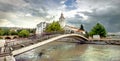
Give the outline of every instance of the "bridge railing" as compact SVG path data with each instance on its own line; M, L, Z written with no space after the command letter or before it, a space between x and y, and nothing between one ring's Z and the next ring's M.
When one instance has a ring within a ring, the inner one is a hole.
M14 41L6 42L7 46L14 46L20 44L22 44L30 42L38 42L46 40L50 38L64 34L71 34L69 33L59 33L50 35L39 36L35 36L35 38L25 39L14 39Z
M9 47L6 45L0 49L0 57L8 56L11 55L11 51L12 52L10 47Z
M39 36L35 36L35 38L32 38L28 39L30 38L26 39L22 39L18 40L20 39L17 40L17 39L13 41L5 43L8 44L6 45L12 48L12 50L15 50L23 47L28 46L32 44L40 42L51 38L54 37L61 35L63 35L63 33L61 34L59 33L60 34L56 33L58 34L45 35L41 36L37 35ZM64 33L65 34L71 34L69 33ZM74 32L73 34L75 34Z
M61 35L62 34L55 34L53 35L40 36L37 36L37 38L31 39L25 39L17 40L9 42L8 42L5 44L13 49L11 50L15 50L29 45L39 42L49 39L53 37Z

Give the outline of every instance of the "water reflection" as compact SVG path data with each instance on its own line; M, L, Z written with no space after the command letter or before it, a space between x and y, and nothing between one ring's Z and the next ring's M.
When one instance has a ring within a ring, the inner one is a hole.
M120 46L110 45L93 45L85 44L79 45L75 43L71 43L59 42L53 42L51 43L50 43L46 45L40 47L32 50L28 52L21 54L15 57L17 61L120 61L120 57L119 59L120 56L119 53L120 55Z
M100 45L89 45L88 48L82 56L81 55L82 61L120 61L120 57L119 59L120 56L119 53L120 55L120 47L119 46L105 45L106 46Z

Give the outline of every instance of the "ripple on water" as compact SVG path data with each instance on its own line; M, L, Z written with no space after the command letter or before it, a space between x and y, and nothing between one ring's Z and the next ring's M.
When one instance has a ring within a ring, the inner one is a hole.
M44 61L120 61L120 60L119 56L120 57L119 53L120 55L120 46L108 45L88 45L82 44L84 45L79 45L68 43L60 43L56 42L58 43L54 43L50 45L47 45L47 47L42 47L42 46L38 48L32 50L28 52L21 54L18 56L16 56L16 59L24 59L20 61L41 61L39 60ZM44 54L40 57L39 54L42 50ZM46 60L43 60L44 59Z
M82 56L81 55L82 61L120 61L120 57L119 59L120 55L119 56L120 52L120 47L119 49L115 49L119 47L117 46L112 46L108 45L110 46L106 45L105 46L101 45L89 45L88 48Z

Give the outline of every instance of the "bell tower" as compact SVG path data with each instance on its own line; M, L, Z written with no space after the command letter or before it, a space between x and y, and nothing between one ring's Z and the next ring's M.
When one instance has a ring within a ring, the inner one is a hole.
M59 19L59 23L62 28L66 27L65 26L65 19L63 13L61 13L61 15Z

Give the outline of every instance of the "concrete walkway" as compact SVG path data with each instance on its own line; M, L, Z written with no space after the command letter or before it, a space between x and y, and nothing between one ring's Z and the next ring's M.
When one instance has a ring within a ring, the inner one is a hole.
M30 50L40 46L54 41L61 38L67 37L74 36L82 38L87 41L88 41L88 39L78 34L66 34L58 36L48 39L49 40L45 40L41 42L28 46L22 48L17 50L12 51L13 56L16 55L17 55Z

